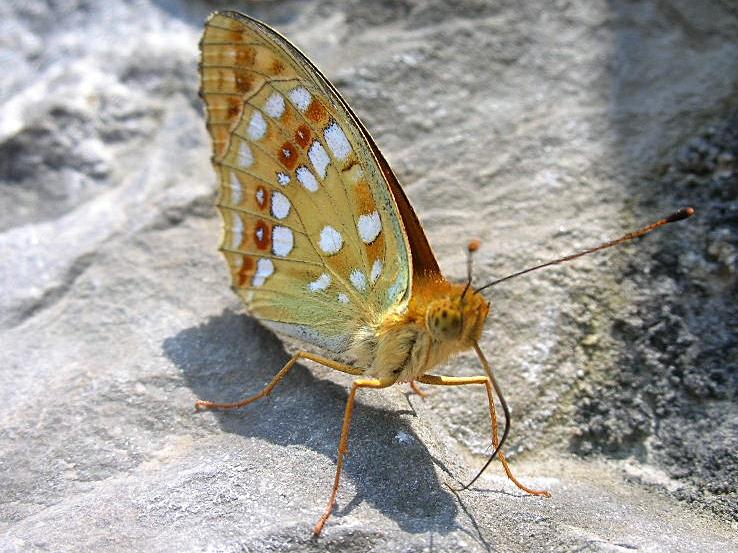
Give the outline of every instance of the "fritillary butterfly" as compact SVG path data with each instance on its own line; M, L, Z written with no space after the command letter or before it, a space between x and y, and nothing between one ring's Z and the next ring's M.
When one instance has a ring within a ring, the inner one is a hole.
M251 315L279 333L320 347L334 356L348 356L356 361L351 365L303 351L296 353L266 388L257 395L235 403L196 402L197 409L229 409L242 407L269 394L299 359L308 359L360 378L354 382L348 398L339 446L335 482L326 508L313 530L319 535L335 504L356 392L361 388L384 388L399 382L420 382L443 386L485 385L492 422L494 454L501 461L508 476L527 493L548 496L548 492L529 489L515 479L500 449L509 429L509 412L478 343L490 303L468 283L456 284L444 278L420 224L392 170L360 121L328 80L302 53L269 26L236 12L220 12L208 18L201 44L201 95L206 104L207 126L213 142L212 162L220 184L218 207L225 226L221 249L229 267L233 286ZM426 373L456 353L474 348L486 375L462 378L430 375ZM505 430L500 440L493 397L496 392L505 412ZM614 245L615 241L569 258ZM479 246L472 242L470 252Z

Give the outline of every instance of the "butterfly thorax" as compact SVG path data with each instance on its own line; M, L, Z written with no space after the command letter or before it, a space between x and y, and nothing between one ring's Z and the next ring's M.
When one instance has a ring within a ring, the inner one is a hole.
M366 374L378 378L395 378L399 382L406 382L415 379L445 361L453 355L471 348L474 342L479 340L489 309L489 303L480 295L468 289L464 295L465 285L451 284L443 278L414 281L410 302L381 315L374 321L363 325L354 335L352 352L356 357L358 366L366 367Z

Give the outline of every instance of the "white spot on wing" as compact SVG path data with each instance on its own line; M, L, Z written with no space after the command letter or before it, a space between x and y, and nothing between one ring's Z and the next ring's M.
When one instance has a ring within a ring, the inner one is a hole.
M235 172L231 172L230 177L230 192L231 190L230 199L232 204L237 205L241 203L242 199L242 187L237 177Z
M282 172L278 172L277 175L278 183L283 186L285 186L289 184L291 179L288 175Z
M392 302L399 300L399 296L403 289L405 282L406 277L404 273L399 273L397 278L393 284L388 290L388 299Z
M265 192L262 188L258 188L255 193L255 198L256 196L257 203L260 207L264 207L265 197Z
M314 292L319 291L326 290L330 284L332 279L327 273L322 273L316 280L309 283L308 288L309 290Z
M237 213L232 213L232 225L231 229L232 235L232 245L233 249L238 249L242 241L243 237L243 223L240 217Z
M339 293L337 297L338 301L341 303L345 304L349 303L349 298L347 294L343 293Z
M327 167L330 162L330 158L320 142L316 140L312 144L308 152L308 156L312 164L319 176L323 179L325 179Z
M266 133L267 129L267 124L260 111L254 111L250 120L248 129L248 133L251 139L256 141L262 139Z
M349 277L352 284L358 291L362 292L366 290L367 284L367 280L365 274L361 270L357 269L353 269Z
M285 108L285 101L282 95L278 93L274 92L269 97L266 102L265 107L265 112L271 117L277 119L281 117L284 112Z
M352 150L351 146L342 129L336 122L334 122L324 130L324 136L329 147L337 159L344 160L349 156Z
M294 246L294 236L292 232L288 227L280 226L275 226L272 230L272 250L275 255L281 257L286 257L292 250Z
M319 184L316 178L308 168L304 166L299 166L296 172L297 178L304 187L309 191L314 192L318 190Z
M271 259L265 258L260 258L257 263L257 269L252 281L252 284L255 288L263 285L266 279L274 273L274 265Z
M288 216L291 208L291 204L288 198L283 194L277 191L273 191L271 199L271 210L274 217L278 219L283 219Z
M380 259L376 259L372 266L371 274L371 278L372 284L376 282L381 274L383 265Z
M331 255L338 253L341 249L343 244L343 240L341 234L334 228L328 225L321 230L319 246L324 253Z
M311 96L309 92L303 87L296 87L289 92L289 95L292 102L301 112L305 112L309 106L311 102Z
M241 167L246 168L250 167L253 163L254 159L253 154L250 148L246 143L242 142L240 146L239 153L239 163Z
M377 237L380 233L382 228L379 213L375 211L367 215L360 215L358 221L357 226L361 239L367 244L371 244Z

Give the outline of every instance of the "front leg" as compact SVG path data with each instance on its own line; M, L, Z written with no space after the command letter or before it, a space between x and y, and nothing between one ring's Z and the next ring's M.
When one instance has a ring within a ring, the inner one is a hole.
M487 394L492 427L493 443L493 447L497 450L499 443L498 426L492 384L487 376L463 377L454 377L430 375L423 375L416 380L430 385L450 386L473 385L485 385ZM498 451L497 456L499 458L508 477L518 488L527 493L539 496L550 497L550 492L543 490L536 490L529 488L521 483L513 474L507 461L502 451Z

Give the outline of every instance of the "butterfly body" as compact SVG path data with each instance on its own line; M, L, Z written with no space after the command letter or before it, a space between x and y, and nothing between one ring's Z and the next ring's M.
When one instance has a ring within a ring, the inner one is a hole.
M489 309L489 304L481 295L472 293L464 284L453 284L444 279L415 281L411 301L405 306L397 307L370 324L361 325L355 335L351 351L357 366L366 368L364 374L380 379L395 378L397 382L411 382L443 363L455 354L472 348L474 342L479 340Z

